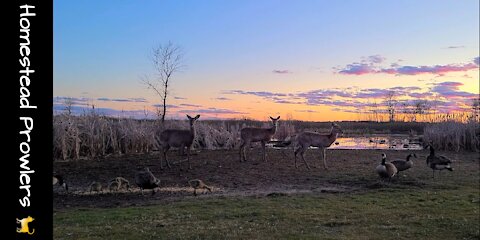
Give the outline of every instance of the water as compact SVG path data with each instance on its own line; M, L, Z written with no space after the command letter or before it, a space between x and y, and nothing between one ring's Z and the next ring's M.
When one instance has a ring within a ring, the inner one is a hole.
M423 150L422 144L418 138L409 138L408 135L391 135L387 136L361 137L338 138L336 142L329 147L335 149L382 149L405 150Z
M403 150L422 150L423 148L419 138L417 137L412 138L407 135L373 135L375 136L363 137L351 137L339 138L328 148L333 149L380 149ZM267 144L267 146L277 148L272 144ZM310 147L313 149L316 147Z

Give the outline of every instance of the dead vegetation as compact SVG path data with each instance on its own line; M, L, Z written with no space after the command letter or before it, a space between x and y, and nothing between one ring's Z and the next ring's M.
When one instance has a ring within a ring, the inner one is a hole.
M163 124L156 120L139 120L128 118L115 118L99 115L93 112L79 116L75 116L65 113L53 116L53 147L54 159L64 160L93 159L97 157L105 157L110 155L137 154L149 153L159 148L154 137L166 129L175 129L186 130L190 128L187 120L166 120ZM477 121L473 120L465 122L454 122L450 120L446 122L434 123L404 123L346 122L341 123L345 135L353 134L368 135L374 132L384 132L388 133L400 131L406 133L414 131L420 134L424 132L425 141L433 141L434 147L440 150L451 150L456 151L465 150L480 152L480 129ZM205 121L201 120L196 123L195 130L195 138L192 145L192 149L206 149L210 150L231 149L239 149L241 143L240 138L240 129L247 127L269 127L272 123L249 120L241 120ZM324 132L328 130L331 123L311 122L306 122L286 120L279 123L273 139L282 140L304 130L316 132Z

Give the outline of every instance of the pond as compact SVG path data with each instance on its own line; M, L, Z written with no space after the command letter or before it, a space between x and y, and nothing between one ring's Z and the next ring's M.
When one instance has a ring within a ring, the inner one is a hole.
M332 149L382 149L405 150L423 150L421 138L412 138L407 135L386 135L382 136L376 135L377 136L365 137L354 137L338 138L336 142L329 147Z
M408 135L393 134L391 135L376 135L368 136L346 137L340 137L328 148L333 149L381 149L404 150L422 150L422 137L411 137ZM277 148L281 148L281 142L273 141L277 143L270 144L266 144L270 147Z

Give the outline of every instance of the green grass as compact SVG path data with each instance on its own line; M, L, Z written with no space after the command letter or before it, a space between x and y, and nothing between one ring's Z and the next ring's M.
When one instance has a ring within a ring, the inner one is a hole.
M471 186L453 190L449 189L433 191L418 189L414 190L382 188L366 192L333 194L329 193L317 194L268 197L216 198L203 198L196 200L187 200L154 206L102 209L79 209L57 212L54 217L54 229L55 239L277 239L281 238L294 239L439 239L479 239L479 201L478 188Z
M279 151L271 151L269 156L277 161L267 169L268 164L249 165L242 163L226 165L230 155L235 157L237 152L213 151L205 152L198 156L215 160L212 164L196 169L194 174L217 177L222 180L211 179L207 182L219 186L225 181L235 181L242 187L265 190L257 196L238 196L243 190L234 188L227 189L227 195L214 194L195 198L185 195L169 200L130 196L117 200L125 203L143 205L155 203L155 205L127 207L95 208L66 207L58 201L75 206L101 206L94 201L110 201L109 195L87 201L78 196L63 199L57 195L57 208L54 218L54 239L410 239L480 239L480 174L478 154L466 152L438 152L455 160L453 164L455 171L438 173L432 180L432 170L425 165L426 150L417 152L419 158L414 160L414 168L403 172L389 183L381 182L373 170L379 162L380 151L372 150L353 151L337 150L329 152L329 170L315 169L307 171L303 165L297 170L293 170L291 159L282 158ZM304 194L287 194L281 193L265 195L272 184L312 191ZM170 185L180 184L189 173L179 177L177 172L162 172L161 176L169 181ZM75 164L69 166L72 172L99 171L99 167L92 163L79 166ZM318 190L325 186L351 187L354 191L336 193ZM406 153L401 151L386 151L390 159L403 158ZM107 164L114 167L118 173L117 158ZM308 156L309 162L319 153L312 150ZM71 178L80 181L83 175L70 174ZM263 180L254 186L249 186L258 178ZM217 168L221 164L232 168ZM123 161L124 168L131 168ZM229 194L237 190L237 195ZM117 206L113 203L106 206Z

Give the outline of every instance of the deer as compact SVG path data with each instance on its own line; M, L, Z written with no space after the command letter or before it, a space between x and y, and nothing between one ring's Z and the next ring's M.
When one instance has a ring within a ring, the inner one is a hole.
M297 155L300 154L300 156L304 162L307 168L310 169L310 167L306 161L304 157L305 152L310 146L317 147L321 150L323 161L324 169L327 170L326 157L326 150L331 144L335 142L339 134L344 133L340 126L335 123L332 123L331 130L329 134L323 134L312 132L305 131L298 134L295 139L294 153L295 159L295 168L298 168L297 163Z
M263 151L263 159L266 163L266 145L265 147L266 142L270 140L275 133L277 128L278 120L280 119L280 115L276 118L270 117L272 123L272 127L268 128L258 128L248 127L241 129L240 136L241 134L241 141L242 141L239 152L240 158L240 162L242 162L242 151L243 153L243 161L247 161L246 151L245 148L250 146L250 143L255 142L261 142Z
M193 119L190 115L186 115L189 120L190 130L167 129L162 132L161 133L158 140L159 144L163 151L163 157L167 164L168 168L171 168L170 164L167 158L167 154L168 150L172 147L178 147L181 149L187 148L187 158L189 167L187 168L192 169L190 161L190 151L193 141L195 137L195 132L194 125L195 121L199 119L200 115L196 115ZM160 158L160 168L163 169L163 162Z

